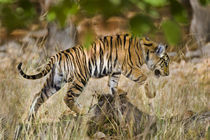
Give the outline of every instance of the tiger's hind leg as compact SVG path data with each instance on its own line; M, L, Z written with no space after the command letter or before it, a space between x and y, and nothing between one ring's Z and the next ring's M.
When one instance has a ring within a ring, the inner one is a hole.
M78 114L82 113L81 112L80 106L76 101L77 98L79 97L83 90L85 86L88 81L88 79L80 79L78 80L79 79L75 80L71 83L69 83L69 87L67 93L64 98L64 100L65 104L69 107L71 111L73 111Z
M54 69L53 69L50 75L47 79L43 87L40 92L36 94L34 98L30 107L29 115L28 120L29 121L33 120L40 106L55 93L60 90L63 83L64 83L64 79L62 75L59 75L59 73L56 73Z

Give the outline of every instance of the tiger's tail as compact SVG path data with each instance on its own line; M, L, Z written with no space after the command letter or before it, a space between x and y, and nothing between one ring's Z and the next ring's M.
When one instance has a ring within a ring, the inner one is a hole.
M22 64L23 63L19 63L19 64L17 68L19 72L24 78L29 79L36 80L34 79L39 79L47 75L51 70L52 69L55 62L56 57L54 56L50 58L50 60L43 70L39 73L34 75L27 75L26 72L25 74L21 68Z

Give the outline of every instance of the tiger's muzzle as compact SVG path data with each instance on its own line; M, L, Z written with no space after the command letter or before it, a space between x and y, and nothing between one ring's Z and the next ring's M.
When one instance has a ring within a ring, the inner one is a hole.
M169 71L160 72L162 71L158 69L155 69L154 71L154 75L157 77L164 76L168 76L169 75Z

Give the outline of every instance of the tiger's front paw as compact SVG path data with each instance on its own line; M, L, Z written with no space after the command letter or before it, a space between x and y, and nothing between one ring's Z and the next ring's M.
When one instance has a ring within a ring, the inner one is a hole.
M144 87L146 96L149 98L154 98L156 96L156 92L154 91L149 90L149 87L147 86L149 86L147 82Z

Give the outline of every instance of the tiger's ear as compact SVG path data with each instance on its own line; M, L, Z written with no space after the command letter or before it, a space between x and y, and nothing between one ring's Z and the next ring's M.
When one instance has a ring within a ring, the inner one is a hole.
M159 44L158 47L155 48L155 53L160 57L162 57L164 54L167 48L167 45Z

